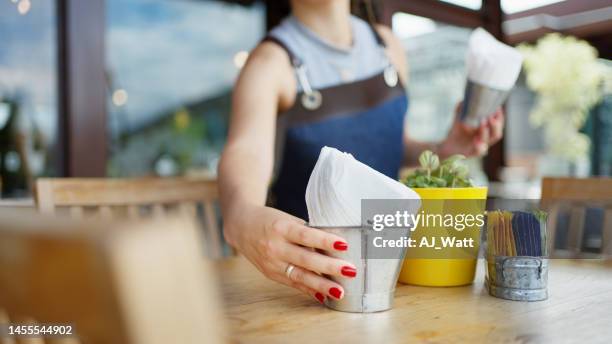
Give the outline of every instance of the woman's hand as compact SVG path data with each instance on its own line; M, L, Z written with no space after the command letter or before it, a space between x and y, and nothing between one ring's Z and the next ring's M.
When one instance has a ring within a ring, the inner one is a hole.
M482 156L486 154L490 146L498 142L503 137L504 119L504 113L501 108L481 123L479 127L473 128L465 125L459 118L458 112L462 103L457 104L455 120L447 137L439 146L438 153L441 157L447 157L454 154L461 154L468 157L475 156Z
M227 241L234 246L262 272L266 277L302 291L323 303L325 297L342 298L344 294L344 290L340 285L320 275L323 274L351 278L356 277L356 267L351 263L324 255L313 250L318 249L328 251L346 251L348 246L345 240L338 236L305 226L304 221L288 214L272 208L260 206L245 205L242 212L243 219L248 219L249 228L232 228L232 224L226 224L225 233ZM296 267L289 270L290 264Z

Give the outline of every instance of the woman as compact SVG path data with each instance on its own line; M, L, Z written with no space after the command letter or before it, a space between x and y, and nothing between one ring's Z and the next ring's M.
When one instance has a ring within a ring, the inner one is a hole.
M323 302L326 297L342 299L344 291L340 285L326 278L321 274L354 278L357 272L351 263L322 255L314 250L347 250L347 243L340 237L306 227L305 188L321 148L326 145L351 153L359 160L395 179L402 165L414 165L418 153L429 148L443 157L457 153L472 156L481 155L502 136L503 115L500 111L476 129L468 129L456 120L447 138L439 145L412 141L402 129L408 101L403 87L406 83L407 67L402 47L389 28L382 26L373 27L350 14L350 0L291 0L292 15L271 31L268 37L252 52L235 86L229 135L219 168L225 239L246 257L268 278L298 289ZM272 193L276 208L266 206L267 192L276 165L276 172Z

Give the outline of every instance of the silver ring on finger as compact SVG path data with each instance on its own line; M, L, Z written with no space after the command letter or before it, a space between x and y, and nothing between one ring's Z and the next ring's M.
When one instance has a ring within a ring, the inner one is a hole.
M285 270L285 274L287 278L291 279L291 275L294 270L297 267L291 263L290 262Z

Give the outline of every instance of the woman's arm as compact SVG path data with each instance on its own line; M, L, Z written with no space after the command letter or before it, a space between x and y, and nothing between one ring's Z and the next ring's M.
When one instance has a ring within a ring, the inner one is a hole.
M272 175L276 119L278 105L283 95L281 90L284 68L272 68L272 64L276 61L284 62L279 48L269 43L264 43L254 50L241 72L233 91L232 108L228 138L219 166L219 180L223 213L229 229L225 234L230 244L235 244L234 232L230 230L242 219L240 215L245 204L264 206L270 179ZM280 66L286 67L281 62Z
M264 43L255 49L241 73L234 90L231 121L227 144L222 155L219 170L219 184L222 210L224 218L224 235L229 244L234 246L268 278L298 289L322 301L327 296L342 298L344 291L340 285L319 274L350 277L355 277L355 266L345 261L320 254L311 249L334 250L347 250L346 242L340 237L305 226L304 221L281 211L264 206L272 173L274 154L274 143L277 112L281 109L286 108L294 101L296 85L287 55L282 49L271 43ZM289 276L285 275L289 263L296 266Z
M477 128L471 128L466 126L457 118L457 114L460 107L458 104L455 110L455 119L446 139L439 143L418 141L411 138L406 129L404 136L404 145L406 148L404 151L404 165L409 166L413 166L417 164L418 157L423 150L430 150L438 154L442 159L454 154L462 154L466 156L481 156L487 153L488 147L499 141L503 135L504 119L504 114L501 109L483 123ZM390 28L378 24L377 29L387 46L387 52L392 62L397 69L400 75L400 79L406 87L408 84L408 66L405 52L400 41L392 32Z

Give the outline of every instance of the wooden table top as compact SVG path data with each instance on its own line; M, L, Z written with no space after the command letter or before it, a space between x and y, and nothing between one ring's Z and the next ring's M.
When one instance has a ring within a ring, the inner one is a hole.
M344 343L400 343L404 342L441 343L480 343L485 342L502 343L612 343L612 263L592 260L551 260L549 274L549 300L537 302L518 302L499 299L489 296L483 285L484 275L484 261L479 262L476 280L472 286L444 288L429 288L397 284L394 309L385 312L366 314L344 313L328 309L296 291L266 279L245 258L237 257L218 262L216 266L221 279L222 290L231 339L240 343L285 343L289 342Z

